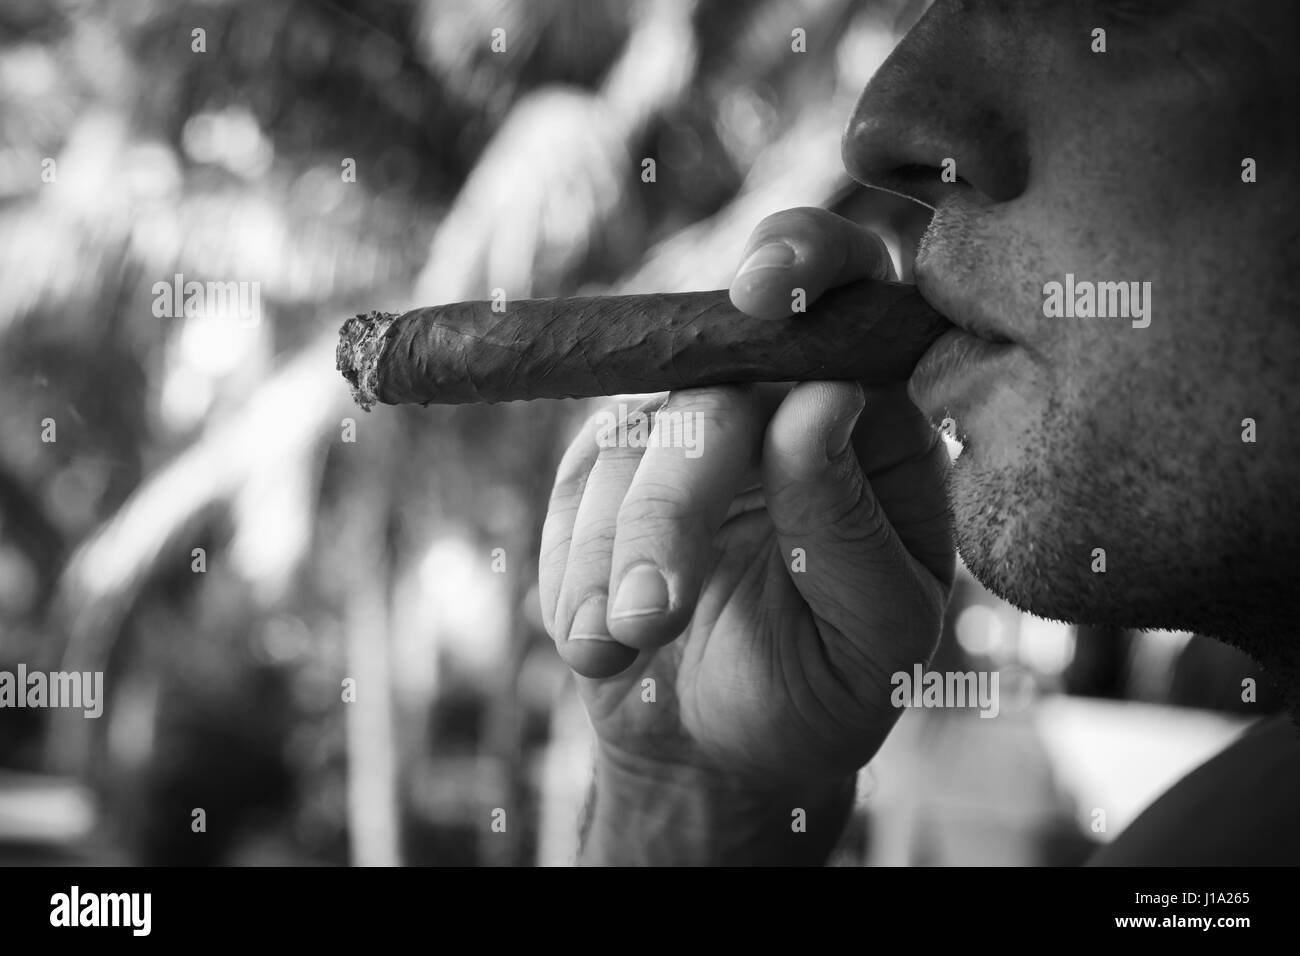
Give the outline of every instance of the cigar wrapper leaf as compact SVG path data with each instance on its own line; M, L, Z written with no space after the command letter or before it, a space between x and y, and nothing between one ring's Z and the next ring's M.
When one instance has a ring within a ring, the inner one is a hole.
M417 309L401 314L374 312L349 319L342 326L335 361L363 409L375 404L455 404L586 397L652 392L729 383L852 379L873 384L904 380L931 343L951 326L920 297L913 285L875 280L862 280L828 291L804 313L781 319L756 319L733 308L727 291L521 300L508 303L504 312L493 311L491 302L463 302Z

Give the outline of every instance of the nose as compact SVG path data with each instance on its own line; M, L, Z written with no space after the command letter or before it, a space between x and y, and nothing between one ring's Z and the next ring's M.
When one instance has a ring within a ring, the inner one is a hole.
M985 201L1005 202L1023 193L1029 172L1023 93L1026 78L1017 76L1017 64L1024 61L1018 36L1001 4L967 0L938 0L891 54L863 91L842 138L842 158L849 173L864 184L896 192L934 207L951 193L976 191Z

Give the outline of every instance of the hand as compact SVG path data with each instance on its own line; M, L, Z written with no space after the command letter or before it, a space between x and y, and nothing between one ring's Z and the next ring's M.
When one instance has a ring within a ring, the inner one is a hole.
M941 440L907 398L904 384L869 390L845 381L778 386L701 388L671 393L665 409L695 424L697 456L662 442L645 448L612 446L595 416L568 449L558 472L543 535L539 580L545 622L564 660L573 669L599 741L598 773L651 784L672 778L725 782L725 786L771 793L849 778L874 755L899 713L889 704L891 674L928 660L937 642L954 568L954 552L941 481L949 460ZM827 289L861 277L891 278L890 258L878 237L820 209L794 209L764 219L748 242L746 256L775 242L793 250L792 262L742 269L731 286L733 304L756 317L788 316L795 286L813 300Z

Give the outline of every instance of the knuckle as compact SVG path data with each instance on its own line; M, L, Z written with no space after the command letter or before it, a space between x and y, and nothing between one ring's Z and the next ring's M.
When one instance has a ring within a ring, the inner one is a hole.
M644 450L630 433L621 429L600 440L600 446L595 467L604 470L613 465L639 460L644 455Z
M548 520L553 516L562 516L575 511L581 498L590 474L588 466L575 471L557 473L548 504Z
M786 226L804 227L811 226L821 226L831 214L827 210L813 206L796 206L775 213L767 218L764 222L770 221Z
M649 526L676 525L687 524L700 519L700 509L690 501L680 487L657 483L647 483L628 496L620 507L617 520L617 526L621 534L636 533L638 529Z
M613 556L614 534L579 541L575 539L569 555L565 569L563 589L566 592L598 585L603 587L608 578L608 571Z
M826 215L827 211L815 207L801 206L778 211L763 218L751 234L751 244L759 244L775 240L782 237L801 238L823 221L822 216Z
M584 521L580 527L575 528L571 544L571 559L576 559L612 542L615 536L617 524L615 515L611 514L606 516L592 517Z
M843 476L842 492L831 499L821 495L805 496L800 501L801 507L782 509L773 518L776 529L782 536L817 537L838 545L866 545L883 544L887 539L885 523L880 520L878 501L867 487L864 477L854 468L854 472ZM792 488L788 487L778 492L790 500Z
M690 414L725 425L736 420L736 416L751 411L756 407L757 395L755 387L751 385L715 385L674 391L659 410L659 414Z
M539 575L546 575L553 569L558 571L564 564L568 556L572 541L569 537L558 538L552 541L547 541L545 535L539 553Z
M655 394L645 398L633 405L623 402L607 405L588 416L575 443L580 444L594 441L597 447L604 447L603 439L612 432L619 432L635 425L646 416L652 415L667 399L667 392Z

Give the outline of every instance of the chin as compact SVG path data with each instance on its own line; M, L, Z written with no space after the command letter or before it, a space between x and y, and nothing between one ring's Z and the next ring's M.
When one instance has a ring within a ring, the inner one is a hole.
M1067 489L1031 467L992 467L964 451L950 472L949 497L957 549L966 567L985 588L1017 608L1045 618L1083 624L1116 624L1116 611L1128 603L1115 594L1116 577L1091 571L1093 543L1107 538L1078 519L1079 509L1071 508L1060 494Z
M1023 466L1020 470L984 467L976 455L967 460L965 451L950 472L949 497L957 549L968 570L986 589L1015 607L1043 618L1087 626L1144 629L1202 630L1204 603L1220 591L1209 569L1176 560L1164 546L1169 529L1163 529L1115 487L1088 474L1075 478L1062 469ZM1106 569L1102 574L1094 570L1096 547L1105 551Z

